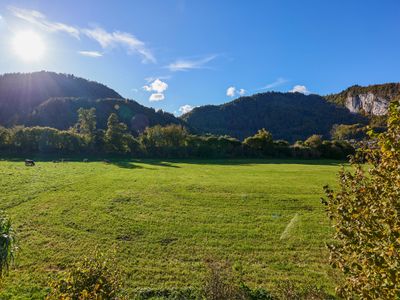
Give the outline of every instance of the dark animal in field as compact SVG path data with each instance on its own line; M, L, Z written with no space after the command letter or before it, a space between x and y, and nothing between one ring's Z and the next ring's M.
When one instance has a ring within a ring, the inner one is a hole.
M107 164L111 163L110 162L109 160L105 159L102 161Z
M82 160L84 161L82 162L88 162L90 161L86 158Z
M25 166L35 166L35 162L32 160L26 159L25 162Z

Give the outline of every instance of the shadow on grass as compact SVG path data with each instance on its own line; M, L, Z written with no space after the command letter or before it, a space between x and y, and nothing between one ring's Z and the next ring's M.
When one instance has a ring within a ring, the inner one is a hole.
M26 159L32 159L37 162L49 162L53 161L58 162L62 161L67 162L82 162L87 159L88 163L93 162L102 162L122 168L129 169L140 169L145 168L141 165L148 165L157 167L176 168L182 168L176 164L210 165L224 165L228 166L237 165L276 164L293 164L314 165L337 166L349 163L344 160L320 159L271 158L261 159L254 158L244 159L239 158L235 159L192 159L188 158L180 159L158 159L138 158L99 156L85 156L81 155L77 156L66 156L51 154L47 155L43 154L38 155L23 155L9 156L0 155L0 160L7 161L23 162Z

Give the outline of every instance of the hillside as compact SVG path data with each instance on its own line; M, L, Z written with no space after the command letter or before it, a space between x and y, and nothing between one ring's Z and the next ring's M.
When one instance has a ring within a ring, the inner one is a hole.
M135 132L141 132L148 126L153 126L159 124L163 126L170 124L180 124L184 122L174 117L172 114L161 111L156 111L152 108L145 107L135 101L115 98L101 99L76 98L64 97L51 98L41 104L33 110L27 123L29 125L49 126L60 129L67 129L75 124L78 117L77 112L78 108L96 108L97 126L102 129L106 128L107 120L111 113L116 113L121 121L127 124L129 129Z
M360 113L372 116L381 116L386 115L388 109L389 103L400 96L400 83L388 83L384 84L381 84L365 86L354 85L339 93L325 96L328 101L345 107L351 112L356 113Z
M335 124L349 124L362 123L366 122L365 118L359 115L353 114L344 108L328 102L322 97L317 95L305 95L298 93L290 93L268 92L246 97L242 97L228 103L220 105L209 105L196 108L181 117L195 130L202 133L227 134L241 139L254 134L259 128L266 128L272 133L275 139L284 139L292 142L301 139L303 140L313 134L320 134L325 137L329 137L331 128Z
M96 107L99 128L104 128L108 117L111 112L116 112L123 121L133 130L141 130L146 126L159 124L182 123L170 113L157 112L153 109L145 107L132 100L125 100L115 91L102 84L70 75L42 71L28 74L16 73L0 75L0 125L6 126L21 125L31 126L36 125L54 127L60 129L67 129L77 121L77 110L81 107L89 108Z

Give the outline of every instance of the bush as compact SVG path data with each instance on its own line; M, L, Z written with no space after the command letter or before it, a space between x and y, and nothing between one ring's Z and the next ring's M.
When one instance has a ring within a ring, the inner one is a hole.
M17 249L15 241L15 233L12 227L11 221L4 212L0 212L0 277L4 276L9 270L9 268L14 259L15 253Z
M343 272L345 279L338 288L338 295L347 298L378 299L397 299L400 295L400 155L400 108L399 103L393 102L390 108L387 132L378 135L370 133L373 139L351 159L352 171L342 170L339 175L340 189L336 192L325 186L327 198L322 201L327 207L328 216L333 221L335 244L329 245L331 264ZM366 165L360 163L366 161ZM364 170L368 167L368 172Z
M48 299L77 299L81 300L92 299L121 299L120 293L121 295L122 287L120 281L120 274L116 266L114 255L110 258L96 250L92 256L86 257L81 261L76 263L69 272L65 273L57 280L50 283L51 291L47 298Z
M272 296L265 289L251 289L245 284L242 278L242 272L240 267L233 268L229 262L225 261L218 261L211 258L206 260L207 273L204 282L203 291L205 299L210 300L273 300Z

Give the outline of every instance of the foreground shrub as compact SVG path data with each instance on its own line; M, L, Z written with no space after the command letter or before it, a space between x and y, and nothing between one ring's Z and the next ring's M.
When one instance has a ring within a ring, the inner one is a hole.
M4 212L0 212L0 277L3 277L8 271L10 266L14 259L15 253L17 249L15 243L15 233L12 227L11 221Z
M272 296L264 289L251 289L245 284L242 278L242 273L240 268L236 268L236 272L229 262L223 261L219 261L212 259L207 259L206 261L207 273L204 282L203 291L205 299L210 300L273 300Z
M120 295L122 290L122 287L120 281L120 274L116 266L115 257L108 257L96 250L92 256L86 257L81 261L76 263L69 272L65 273L60 279L53 281L50 285L52 290L46 299L69 299L74 300L99 299L121 299Z
M325 186L327 198L324 202L327 206L327 211L335 230L334 236L336 243L329 246L331 255L330 259L332 265L342 271L345 279L338 288L339 295L345 298L378 299L398 299L400 295L400 177L400 110L399 103L393 102L390 108L387 132L375 136L376 140L370 141L352 160L353 172L344 170L340 172L340 187L337 193ZM360 161L368 163L363 165Z

